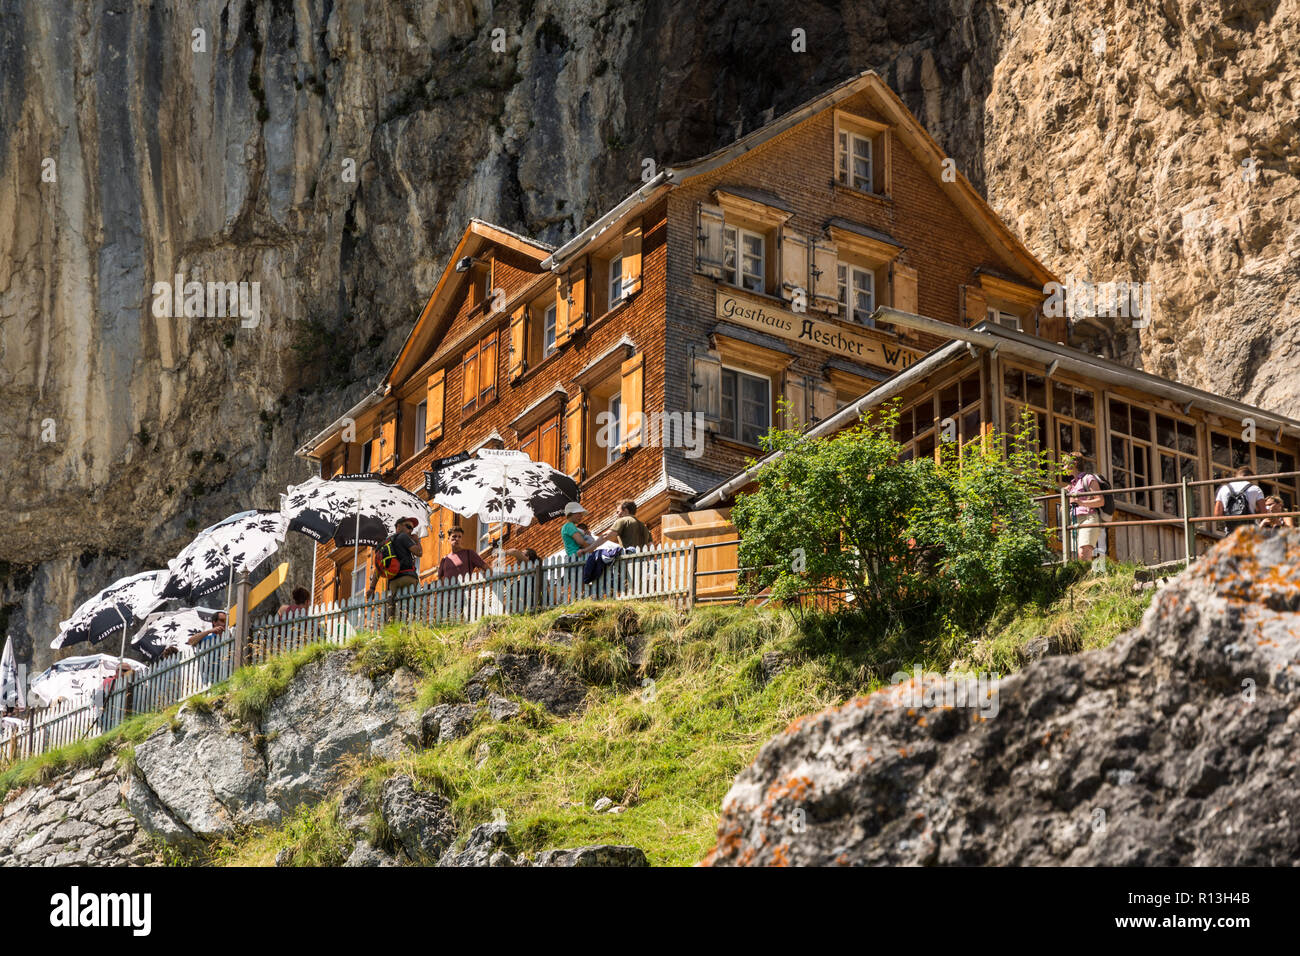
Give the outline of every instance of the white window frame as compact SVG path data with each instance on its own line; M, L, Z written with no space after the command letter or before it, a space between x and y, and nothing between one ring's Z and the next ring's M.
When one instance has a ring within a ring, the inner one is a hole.
M754 447L760 447L755 443L746 442L741 436L743 432L742 396L739 375L766 382L767 408L767 426L760 432L760 436L773 428L773 406L772 389L773 381L771 377L744 368L723 364L722 369L722 383L720 383L720 394L728 372L737 375L737 387L735 399L735 434L727 434L721 430L724 419L720 419L718 435Z
M428 446L427 437L427 398L418 403L415 407L415 430L413 450L413 455L418 455Z
M493 523L480 520L478 520L476 530L475 549L480 555L490 547Z
M363 563L360 567L354 568L352 573L351 592L351 597L355 598L359 596L363 596L366 592L367 585L368 565Z
M837 146L837 163L838 179L841 185L863 192L874 194L874 148L873 137L865 136L851 129L840 128ZM863 179L856 170L856 162L860 160L865 160L866 166L865 187L861 184ZM860 143L866 146L866 157L857 155L856 147Z
M837 264L837 289L838 299L845 319L869 327L874 326L874 321L871 317L876 307L875 282L875 273L870 269L841 260ZM870 295L870 305L859 319L859 314L863 311L856 306L857 294L865 290ZM858 285L858 280L865 276L870 287L864 290Z
M1023 331L1021 318L1013 313L1007 312L990 306L986 308L986 317L989 322L1019 331ZM1012 324L1008 324L1004 319L1009 319L1013 320Z
M608 268L609 281L608 285L609 305L611 309L624 299L624 279L622 275L622 255L621 253L609 259Z
M723 255L725 280L732 286L761 294L766 292L767 240L764 234L724 222ZM758 274L748 273L745 270L745 250L744 243L746 238L758 240L759 248ZM756 288L745 284L746 278L753 278L757 283Z
M606 447L607 457L606 465L612 464L621 458L621 446L623 438L623 421L621 415L621 392L615 392L608 400L607 411L611 416L606 434L611 438Z
M556 303L552 303L543 310L542 327L542 357L546 358L555 351L557 334L557 307Z

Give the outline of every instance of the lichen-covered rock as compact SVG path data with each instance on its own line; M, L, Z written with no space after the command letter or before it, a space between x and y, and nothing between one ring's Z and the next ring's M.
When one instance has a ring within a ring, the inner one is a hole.
M514 865L514 846L505 823L493 823L480 824L472 829L462 849L458 852L445 852L439 861L438 867L472 867Z
M489 694L487 701L487 708L489 716L495 721L507 721L518 715L521 709L520 704L498 694Z
M334 652L304 666L268 709L261 729L265 737L266 797L283 808L322 798L333 784L340 759L349 756L395 757L419 737L419 716L404 706L415 699L414 677L404 669L374 681L352 668L353 652Z
M439 704L425 711L421 719L421 735L423 746L429 746L465 737L471 729L475 715L475 708L468 704Z
M1300 838L1300 587L1300 531L1266 532L1246 528L1222 543L1157 595L1140 625L1105 649L1074 656L1049 657L993 685L993 697L971 706L926 707L926 699L960 701L955 681L931 678L924 688L902 683L798 721L764 747L725 796L717 843L708 860L716 865L821 864L1104 865L1293 865Z
M541 867L649 867L649 862L641 848L625 845L591 845L574 848L544 851L537 856L531 865Z
M414 863L435 864L456 837L456 828L448 810L449 801L436 793L415 790L410 776L400 775L385 781L381 794L381 809L387 829L408 860Z

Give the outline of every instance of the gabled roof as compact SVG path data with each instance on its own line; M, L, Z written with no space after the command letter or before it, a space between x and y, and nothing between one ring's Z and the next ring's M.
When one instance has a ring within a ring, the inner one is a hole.
M874 71L865 71L728 145L691 162L666 169L560 247L542 265L557 272L598 236L630 219L671 188L718 169L808 119L860 93L867 93L874 106L887 118L898 137L985 240L1008 261L1021 265L1033 280L1041 284L1058 280L1026 247L958 170L952 183L943 180L943 164L948 157L891 88Z
M971 328L953 327L930 318L883 307L872 313L877 322L887 322L928 332L940 332L953 339L903 371L877 385L855 401L806 430L804 437L826 437L854 424L864 412L874 408L947 365L969 354L971 348L982 347L1079 373L1097 381L1124 386L1200 408L1225 417L1240 419L1249 417L1300 438L1300 421L1162 377L1098 356L985 321ZM700 508L716 505L754 481L764 465L782 455L776 451L696 497L693 507Z
M471 220L444 268L420 315L384 379L389 384L399 381L418 366L420 357L439 338L452 317L447 308L455 299L455 293L467 274L455 272L455 264L461 259L489 246L501 246L524 254L542 262L555 247L523 236L497 225L476 218Z

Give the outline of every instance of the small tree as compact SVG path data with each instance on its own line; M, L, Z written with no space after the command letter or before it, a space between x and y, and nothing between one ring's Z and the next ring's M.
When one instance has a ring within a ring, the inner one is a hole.
M1047 554L1045 533L1031 496L1045 487L1046 461L1031 449L1023 428L1004 455L999 435L967 443L959 457L955 443L938 466L930 458L900 460L902 448L893 436L898 407L890 406L831 437L808 439L793 431L774 430L764 440L765 448L784 453L761 468L756 492L738 498L731 515L740 533L740 566L747 569L741 586L751 592L769 588L776 599L787 599L810 586L844 588L853 593L857 606L899 617L905 614L963 611L961 617L983 613L1000 597L1032 581Z

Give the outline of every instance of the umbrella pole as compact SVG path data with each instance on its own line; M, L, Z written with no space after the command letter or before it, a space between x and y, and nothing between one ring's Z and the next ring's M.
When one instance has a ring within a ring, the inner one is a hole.
M356 510L354 528L354 562L352 576L353 583L356 579L356 572L358 569L359 539L359 524L360 502L360 495L358 494L356 501ZM353 594L354 599L357 595Z

